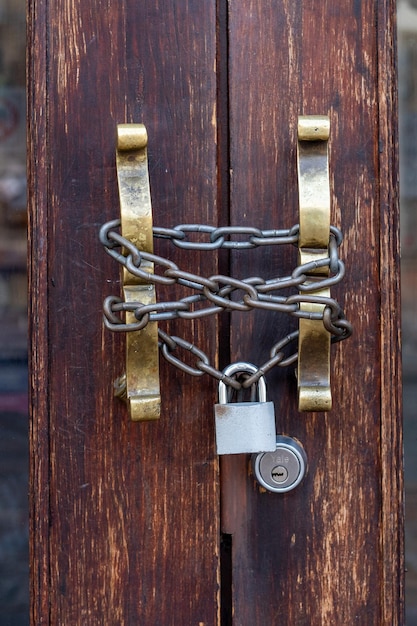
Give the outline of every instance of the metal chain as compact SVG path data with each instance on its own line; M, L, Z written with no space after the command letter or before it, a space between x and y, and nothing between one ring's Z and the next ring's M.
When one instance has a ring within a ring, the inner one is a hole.
M250 311L254 309L262 309L286 313L299 318L322 320L334 343L351 336L352 328L338 303L333 298L314 295L316 291L339 283L345 274L344 265L338 257L338 247L343 239L340 230L331 226L328 257L296 267L290 276L265 280L259 277L251 277L240 279L218 274L206 278L199 275L181 270L174 262L160 256L142 251L114 230L120 227L120 220L113 220L103 225L100 231L100 240L108 254L135 276L151 284L181 285L196 292L179 300L146 305L140 302L125 302L118 296L108 296L104 302L104 323L109 330L127 332L143 329L150 321L172 320L178 318L195 319L225 311ZM170 240L177 247L192 250L211 250L221 248L240 250L269 245L297 244L299 229L298 224L287 230L262 230L251 227L215 227L197 224L184 224L170 228L153 228L154 237ZM162 354L170 363L193 376L200 376L206 373L236 389L253 385L261 376L277 365L283 367L296 363L297 353L285 357L284 349L298 338L298 330L292 333L271 348L269 360L260 367L257 372L241 382L224 374L212 366L206 354L194 345L178 337L171 336L159 329L160 346ZM178 348L188 351L196 358L195 366L191 367L172 354ZM323 304L323 312L310 312L302 310L302 304L309 303ZM162 273L154 273L142 267L142 260L162 268ZM329 276L308 276L312 271L324 267L329 267ZM125 323L120 314L127 311L133 313L137 321L132 323ZM285 296L275 293L295 287L300 293Z
M272 347L270 351L270 358L262 366L258 368L257 372L247 377L241 382L234 378L227 376L220 370L211 365L208 357L203 351L192 344L179 337L169 335L160 329L157 330L160 338L159 344L162 353L165 359L182 371L194 376L200 376L205 373L237 390L244 388L249 388L271 369L275 366L287 367L297 361L297 353L285 357L284 349L291 343L297 340L299 335L298 331L294 331ZM173 351L179 347L189 352L197 358L193 368L173 355Z

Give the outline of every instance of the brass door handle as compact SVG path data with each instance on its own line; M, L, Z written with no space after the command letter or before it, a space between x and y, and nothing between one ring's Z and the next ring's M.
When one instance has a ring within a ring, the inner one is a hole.
M297 155L300 221L299 226L299 265L319 261L329 258L330 224L330 193L328 155L328 142L330 131L330 119L326 116L300 116L298 122L298 146ZM332 406L330 382L330 353L331 335L325 327L322 319L299 318L298 376L298 402L300 411L329 411ZM317 266L306 273L307 279L304 285L311 285L318 278L322 279L329 274L329 265ZM300 310L313 314L318 312L322 317L326 305L316 301L300 303ZM330 297L330 287L308 292L312 301L317 297ZM301 285L299 293L303 293Z
M120 124L117 128L117 141L116 162L121 214L121 234L136 248L149 253L153 253L152 213L147 156L147 133L144 124ZM140 330L126 333L126 374L122 386L129 407L131 419L135 421L159 419L160 413L159 362L157 322L153 321ZM155 285L131 273L124 266L122 270L124 301L127 303L138 302L144 305L154 304L156 300ZM148 272L153 273L153 263L141 259L141 267ZM137 321L132 311L126 311L126 325Z

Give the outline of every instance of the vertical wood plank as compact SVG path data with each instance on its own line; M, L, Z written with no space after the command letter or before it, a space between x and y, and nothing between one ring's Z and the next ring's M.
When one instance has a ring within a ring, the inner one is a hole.
M208 378L194 380L161 362L162 414L159 423L130 423L124 405L113 398L112 381L123 372L123 338L103 329L101 309L104 296L120 291L119 270L97 242L99 225L119 215L114 157L116 123L142 120L148 128L150 173L155 225L170 226L184 222L217 223L216 84L216 2L133 1L55 0L33 3L31 47L31 142L32 227L33 367L32 457L33 461L33 559L42 567L33 573L33 622L37 624L216 624L218 620L218 467L214 452L212 408L214 385ZM200 324L170 323L170 331L195 343L213 357L216 353L216 320ZM186 253L161 245L156 249L171 255L181 268L216 273L215 256ZM158 289L160 300L168 295Z
M224 475L224 531L232 535L233 624L306 624L401 623L401 582L400 465L398 350L398 317L385 321L398 301L397 256L396 220L397 214L394 146L395 110L394 68L389 50L394 24L391 3L370 1L338 4L306 0L299 3L247 2L229 3L231 178L231 223L273 228L287 228L298 221L296 186L296 120L298 114L329 114L331 119L330 164L333 205L332 222L343 229L345 239L340 252L347 265L347 277L333 292L354 324L354 337L332 350L334 409L327 414L298 414L293 371L274 371L268 375L268 398L275 401L278 432L297 437L304 444L309 460L309 473L304 483L294 492L283 495L262 493L251 477L247 460L235 459ZM296 322L265 314L232 315L232 360L245 359L259 365L266 360L269 347L296 327ZM286 275L297 263L295 252L262 250L251 255L233 254L232 273L240 277ZM387 403L388 378L392 396Z
M28 4L28 50L38 50L37 57L30 55L28 66L28 109L32 112L28 117L28 133L31 149L28 153L28 229L28 249L34 262L28 264L28 317L30 326L29 333L31 338L30 379L31 410L33 416L43 416L41 420L34 419L30 420L30 443L31 447L30 464L30 535L31 623L49 625L49 596L43 592L49 584L49 553L40 537L47 539L49 530L49 467L48 376L48 313L46 305L48 289L47 254L47 240L45 235L47 231L48 181L46 133L47 129L47 57L48 51L46 26L48 22L47 3L42 1Z
M404 557L403 446L401 422L398 418L402 413L401 331L400 298L399 284L400 266L398 166L397 95L397 51L396 6L394 2L387 0L378 4L378 71L379 137L380 196L381 230L380 270L381 292L381 468L382 495L381 538L383 588L382 623L400 625L405 623L404 590L404 580L405 564Z

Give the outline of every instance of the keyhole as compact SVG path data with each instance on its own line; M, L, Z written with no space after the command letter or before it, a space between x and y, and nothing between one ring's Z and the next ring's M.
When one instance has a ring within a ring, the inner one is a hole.
M284 466L278 465L273 468L271 472L271 476L273 480L277 483L283 483L288 477L288 471Z

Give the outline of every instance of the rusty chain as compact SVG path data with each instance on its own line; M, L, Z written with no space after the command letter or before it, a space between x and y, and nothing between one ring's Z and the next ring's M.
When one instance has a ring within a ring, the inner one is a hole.
M218 274L206 278L199 275L181 270L174 262L160 256L142 251L116 231L120 226L120 220L113 220L103 225L99 237L107 253L132 274L146 283L164 285L177 284L196 292L178 300L145 305L140 302L126 302L116 296L108 296L103 304L105 326L113 331L127 332L140 330L152 321L172 320L177 318L196 319L226 311L250 311L254 309L262 309L286 313L294 317L321 320L335 342L345 339L351 335L352 329L340 306L333 298L314 295L316 291L339 283L344 275L344 264L338 257L338 248L342 240L341 230L331 226L328 257L296 267L290 276L265 280L259 277L251 277L240 279ZM170 240L177 247L192 250L210 250L222 248L237 250L248 249L268 245L298 244L298 224L287 230L262 230L251 227L215 227L197 224L183 224L172 228L153 228L154 237ZM284 367L297 362L297 352L286 356L284 350L298 338L298 331L294 331L271 348L270 357L254 374L241 381L227 376L211 365L208 357L203 351L180 337L172 336L159 329L159 343L162 354L173 365L193 376L199 376L206 373L236 389L253 385L260 377L276 366ZM193 368L173 354L178 348L190 352L197 359ZM323 312L310 312L302 310L301 304L314 303L323 305ZM314 269L329 267L328 276L308 276ZM127 324L119 315L128 311L133 313L137 321ZM302 292L285 296L277 293L292 288ZM158 274L149 270L149 262L163 271ZM240 299L236 297L239 291L242 295ZM142 261L146 261L146 269L142 265Z

